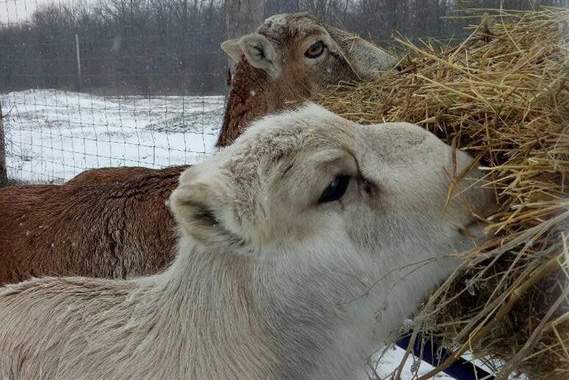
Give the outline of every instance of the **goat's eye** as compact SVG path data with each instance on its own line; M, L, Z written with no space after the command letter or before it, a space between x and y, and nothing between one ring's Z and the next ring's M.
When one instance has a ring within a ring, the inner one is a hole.
M317 203L323 203L332 202L340 199L345 193L349 185L352 176L341 174L340 175L336 175L334 179L324 191L320 197Z
M317 41L308 48L305 53L305 56L313 59L318 57L322 55L326 47L326 45L321 41Z

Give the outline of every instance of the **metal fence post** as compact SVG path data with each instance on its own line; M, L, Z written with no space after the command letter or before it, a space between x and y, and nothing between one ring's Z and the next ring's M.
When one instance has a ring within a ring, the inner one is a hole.
M80 92L81 90L82 79L81 70L81 60L79 46L79 38L77 32L75 35L76 61L77 61L77 91Z
M6 156L5 137L4 124L3 122L4 116L2 112L2 107L0 102L0 187L7 185L8 180L7 177Z

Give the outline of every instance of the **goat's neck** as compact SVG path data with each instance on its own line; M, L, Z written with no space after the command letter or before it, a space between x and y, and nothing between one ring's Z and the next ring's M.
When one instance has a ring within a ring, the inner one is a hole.
M248 279L250 275L250 264L247 259L236 255L211 253L200 250L198 246L185 244L185 247L180 249L172 266L162 275L166 284L163 290L165 296L175 300L181 307L180 311L190 319L200 318L205 314L212 318L208 323L224 320L228 318L228 311L232 316L234 312L240 315L246 315L246 310L250 309L251 297L250 283ZM187 243L188 238L182 238L182 242Z
M162 275L165 282L159 314L165 317L158 325L168 325L173 314L183 324L189 323L197 329L189 336L179 337L194 342L192 349L199 345L201 351L210 352L208 366L227 367L227 361L233 362L232 368L244 368L242 360L251 363L261 360L267 364L262 368L271 368L270 373L257 374L264 379L281 378L286 373L289 379L318 379L325 373L328 379L335 379L357 363L362 365L360 351L345 352L346 347L339 348L337 334L343 334L353 340L352 330L343 330L342 320L345 316L341 306L332 304L338 300L337 292L327 284L309 278L316 273L307 271L286 276L286 267L278 268L271 262L260 263L238 255L203 252L195 247L181 249L171 268ZM320 268L331 272L326 275L330 282L343 282L340 278L353 274L334 272L337 268ZM289 277L286 281L278 281L272 276ZM216 364L215 360L222 357L225 361ZM325 290L330 292L323 297Z
M364 368L364 357L371 352L370 342L374 341L373 327L374 323L375 303L365 297L356 299L365 292L365 283L361 281L368 269L354 262L345 264L341 261L320 259L312 252L303 252L291 266L284 262L276 263L269 263L265 268L261 267L255 274L256 278L258 307L266 311L264 320L274 334L277 344L274 348L281 359L281 368L288 374L294 374L293 379L338 379L353 378L358 369ZM331 248L330 257L335 256Z
M263 70L253 67L244 59L237 65L235 74L232 83L226 107L223 124L218 138L217 145L223 147L231 144L244 130L248 124L259 117L267 115L274 110L270 103L275 103L270 101L275 95L271 93L271 84L267 73Z
M273 379L284 373L288 374L287 379L334 379L345 378L357 368L363 368L363 359L375 345L384 341L415 308L431 287L450 274L457 264L454 260L435 258L443 252L448 252L453 248L443 241L439 244L421 244L419 237L391 244L383 242L381 252L366 252L348 244L344 247L326 246L327 242L316 242L309 246L322 247L311 252L281 252L277 249L263 259L254 259L235 254L203 252L187 238L182 238L180 251L173 265L163 276L165 283L161 315L174 316L183 324L190 323L196 327L191 336L181 336L181 339L193 339L202 351L210 353L208 363L201 364L217 368L233 362L232 368L247 368L243 364L263 360L271 372L243 378ZM457 236L455 249L465 249L473 243ZM223 363L214 362L219 357L225 358ZM378 255L381 260L371 260L372 255ZM167 319L161 325L169 324Z
M267 286L260 286L259 292L272 292L259 301L262 309L274 311L270 314L265 314L266 320L278 337L277 356L282 357L288 374L314 373L314 379L331 379L351 377L359 369L365 368L364 358L396 332L404 318L408 317L433 286L451 273L456 264L453 260L438 260L433 257L451 248L446 245L429 249L414 241L408 245L392 246L386 244L381 252L374 252L383 258L377 262L369 260L372 253L358 255L356 247L332 247L323 255L308 252L297 257L296 265L271 266L257 274ZM425 250L431 251L433 259L421 260ZM342 250L352 254L343 255ZM309 259L320 256L315 260Z
M273 379L277 361L271 353L268 335L257 310L254 306L254 298L250 282L251 264L247 258L235 255L206 252L191 243L189 238L182 237L179 251L175 260L171 267L158 277L158 290L157 319L154 323L162 329L160 336L172 337L182 349L177 355L196 368L206 368L212 378ZM255 369L251 369L251 363L256 363L255 367L264 372L255 374Z
M363 358L407 317L432 286L450 273L455 265L448 261L415 262L413 252L424 247L412 242L397 248L389 247L391 254L383 253L380 267L361 257L350 255L349 260L343 260L339 249L329 249L325 257L313 260L318 254L297 255L293 264L278 260L257 260L237 255L201 251L182 239L181 249L172 267L163 275L167 284L164 289L161 315L176 315L179 320L196 326L197 335L180 339L194 339L204 351L211 350L211 365L215 365L215 358L220 357L219 350L224 351L222 356L239 368L242 360L266 360L272 370L271 375L259 374L259 378L279 378L279 374L288 373L291 379L337 379L363 366ZM450 247L435 247L433 255ZM347 251L354 252L354 247L345 247Z

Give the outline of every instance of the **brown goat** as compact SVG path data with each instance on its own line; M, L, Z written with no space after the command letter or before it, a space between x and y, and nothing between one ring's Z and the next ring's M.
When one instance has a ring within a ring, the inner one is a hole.
M221 45L223 50L237 63L227 104L223 125L218 138L217 146L227 146L243 131L250 122L258 118L287 108L301 100L309 98L329 86L345 81L370 80L380 71L394 68L397 61L383 50L355 35L323 23L307 13L275 15L267 19L255 32L234 40L228 40Z
M175 235L173 229L174 221L164 203L178 183L178 176L188 166L181 166L164 169L130 168L114 168L86 171L63 185L31 185L0 188L0 284L15 282L34 276L57 275L73 275L95 277L124 278L158 272L169 264L174 255Z
M175 238L172 230L174 222L164 204L170 192L176 187L178 175L187 167L162 168L161 170L133 167L95 169L84 172L62 185L19 186L0 190L0 284L42 275L67 275L120 278L153 274L165 267L172 260ZM257 32L224 43L221 47L239 63L233 79L223 126L218 143L221 147L230 144L252 120L286 108L289 103L307 98L329 85L345 81L372 78L376 71L388 69L395 65L395 60L382 50L356 36L321 23L310 15L304 13L279 15L267 19Z

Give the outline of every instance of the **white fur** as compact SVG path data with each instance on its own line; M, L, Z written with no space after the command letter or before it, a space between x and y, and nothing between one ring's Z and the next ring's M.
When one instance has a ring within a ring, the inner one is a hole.
M263 119L251 127L237 142L201 165L184 172L170 202L181 232L178 254L172 266L162 274L128 281L79 278L43 278L0 289L0 380L55 379L59 380L124 379L153 379L330 380L355 378L364 367L364 358L409 316L433 287L456 267L457 261L448 256L451 251L469 249L474 243L457 231L474 220L460 197L454 197L443 214L449 182L442 167L451 167L451 148L417 126L401 123L362 127L339 117L318 106L310 105L301 110ZM350 174L354 177L341 200L320 205L317 200L336 174ZM463 195L475 207L484 208L491 203L489 192L473 187ZM456 159L460 170L472 160L460 151Z

